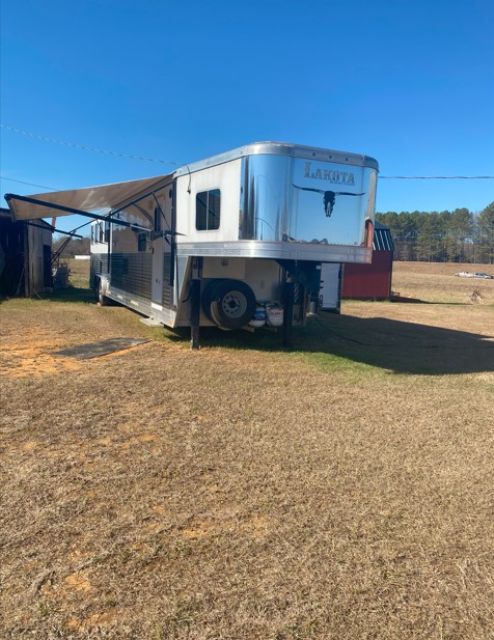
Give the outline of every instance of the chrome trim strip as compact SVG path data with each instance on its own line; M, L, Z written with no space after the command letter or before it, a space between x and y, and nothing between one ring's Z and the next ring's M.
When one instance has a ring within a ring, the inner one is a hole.
M126 291L111 286L111 282L108 289L104 295L119 302L131 310L139 313L147 317L155 319L163 324L172 328L175 326L175 321L177 314L176 310L162 308L162 310L153 309L151 301L140 296L132 294L130 296Z
M214 242L186 243L182 242L177 244L177 254L183 256L203 256L257 258L264 258L282 260L296 260L320 262L337 262L370 263L372 259L372 249L359 246L333 245L326 245L307 243L244 241L233 241L229 242Z
M256 142L185 165L177 169L173 174L175 178L193 173L202 169L214 166L251 155L275 155L288 156L326 162L330 162L372 168L379 170L378 162L372 157L360 154L317 147L270 141Z

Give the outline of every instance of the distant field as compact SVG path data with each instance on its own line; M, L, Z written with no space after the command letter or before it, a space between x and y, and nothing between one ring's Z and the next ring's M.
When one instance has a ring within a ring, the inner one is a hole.
M123 639L392 640L489 640L494 628L494 282L463 281L450 275L464 266L396 262L393 286L400 296L425 302L344 302L341 315L321 314L296 333L296 349L285 352L274 335L205 331L202 350L191 353L186 339L141 325L137 315L122 307L97 307L85 290L75 288L43 300L11 300L0 303L1 493L0 526L1 638ZM56 349L111 337L148 337L147 344L87 362L53 354ZM88 263L71 262L74 283L81 288ZM482 292L478 303L469 300L473 287Z
M393 265L393 279L392 283L393 291L398 295L419 299L430 302L456 302L467 303L471 301L472 294L476 289L480 294L480 302L494 305L494 280L463 279L455 277L455 273L463 271L476 272L485 272L494 276L494 265L478 264L446 263L411 262L397 262Z
M70 259L66 259L61 262L65 262L68 266L70 270L70 279L73 286L80 287L89 287L89 277L90 261Z

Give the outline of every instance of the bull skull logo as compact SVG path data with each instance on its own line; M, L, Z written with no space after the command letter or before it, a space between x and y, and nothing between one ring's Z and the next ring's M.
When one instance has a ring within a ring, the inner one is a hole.
M355 193L339 191L338 192L308 187L304 187L293 184L295 188L305 191L315 192L323 195L323 204L326 217L330 218L333 212L336 200L336 196L359 196L364 195L365 192L359 193Z

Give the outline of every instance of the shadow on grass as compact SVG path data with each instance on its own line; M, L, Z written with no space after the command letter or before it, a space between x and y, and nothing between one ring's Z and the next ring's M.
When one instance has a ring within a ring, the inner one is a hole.
M494 329L491 337L466 332L411 323L385 318L361 318L342 315L323 314L309 318L306 327L294 329L292 353L297 353L308 357L322 367L330 369L336 367L338 358L399 373L437 375L494 372ZM224 332L213 329L202 329L201 340L204 347L218 346L237 350L248 349L266 351L283 351L280 335L266 331L260 331L253 334L241 332ZM184 334L174 339L185 340Z
M345 315L324 313L309 318L307 326L293 329L293 346L289 351L309 358L320 366L329 370L336 368L343 363L368 365L397 373L437 375L494 372L494 326L490 337L467 332L383 318L362 318ZM212 328L202 328L201 333L201 344L205 347L219 347L235 350L249 350L279 352L288 351L282 347L281 336L276 331L260 330L253 333L240 331L230 332ZM90 288L70 287L42 297L48 300L72 303L96 303L94 293ZM173 332L165 330L167 340L183 342L188 341L190 332L187 328Z
M96 297L94 291L89 288L70 286L66 288L56 290L51 293L47 293L40 296L43 300L50 300L59 302L78 303L96 303Z
M94 292L91 288L70 286L66 288L55 290L49 293L45 292L28 297L20 296L8 296L0 297L0 303L10 300L42 300L75 303L96 303L96 297Z
M416 298L402 297L397 295L393 295L388 301L392 302L414 304L430 305L431 304L436 305L459 306L470 306L470 304L466 302L447 302L429 301L421 299Z

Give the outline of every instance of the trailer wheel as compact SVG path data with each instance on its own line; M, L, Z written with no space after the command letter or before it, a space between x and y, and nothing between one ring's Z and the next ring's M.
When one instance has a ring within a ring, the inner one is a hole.
M243 282L229 279L214 280L206 286L203 295L203 307L207 316L219 327L225 329L237 329L242 327L250 321L254 315L256 308L256 301L255 296L251 288Z

